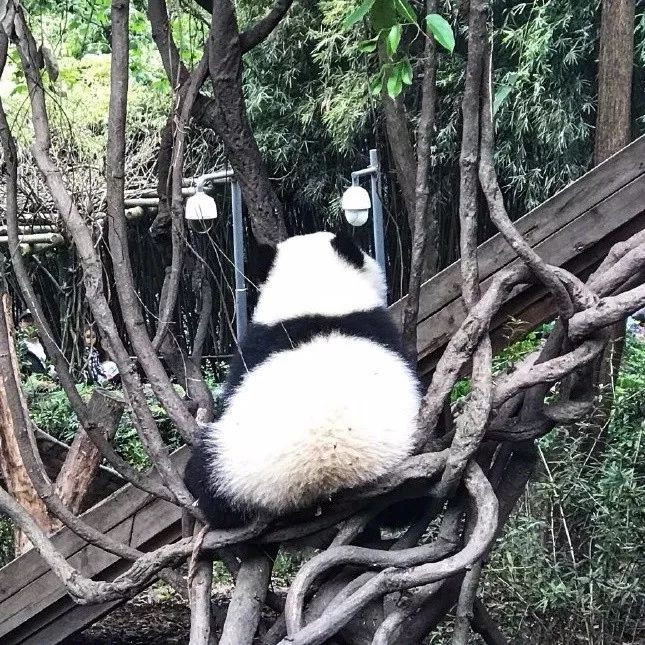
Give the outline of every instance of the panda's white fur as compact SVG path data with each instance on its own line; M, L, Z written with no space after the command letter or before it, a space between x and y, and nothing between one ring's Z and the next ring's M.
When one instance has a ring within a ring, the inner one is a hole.
M358 271L341 258L331 245L335 235L327 232L291 237L278 245L277 257L265 283L263 284L253 318L256 323L270 325L301 316L321 314L328 316L340 316L385 306L387 290L385 277L381 268L370 255L362 254L365 265L363 271Z
M379 266L361 251L363 267L358 268L332 247L333 233L321 233L291 238L279 245L275 261L261 292L248 334L284 332L287 336L296 323L308 331L308 324L331 325L328 331L293 340L278 348L262 347L266 354L231 387L223 413L216 423L204 428L201 443L206 494L225 499L232 508L280 514L308 506L342 489L369 483L390 471L412 452L420 397L417 379L399 350L375 339L374 334L357 335L347 332L363 324L392 325L385 312L385 278ZM345 323L358 314L361 321L345 327Z

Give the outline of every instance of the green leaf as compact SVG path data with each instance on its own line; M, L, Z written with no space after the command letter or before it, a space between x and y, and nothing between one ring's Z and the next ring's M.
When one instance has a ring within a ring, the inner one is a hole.
M401 78L400 69L398 66L395 66L388 77L387 82L387 91L390 98L394 99L401 93L402 89L402 82Z
M496 114L498 110L504 102L510 93L512 89L511 85L501 85L497 90L494 97L493 104L493 114Z
M394 0L395 9L400 16L406 20L412 23L416 23L417 18L415 13L413 9L407 0Z
M375 51L377 47L377 38L361 41L358 45L358 49L362 52L367 53L371 53Z
M400 73L402 82L407 85L412 85L413 79L413 72L411 64L407 57L400 61L401 71Z
M508 97L514 86L518 76L516 73L510 73L505 76L505 82L499 85L499 86L495 93L493 100L493 114L496 114L499 109Z
M390 29L394 25L398 23L397 14L392 0L375 0L373 7L370 13L370 21L375 32L379 32L386 29Z
M392 26L388 34L387 39L387 44L388 54L393 55L397 50L401 39L402 33L402 28L400 24L395 24L397 25Z
M450 52L454 51L455 41L453 31L449 23L441 16L438 14L434 13L428 15L426 18L426 23L429 30L437 42L443 47Z
M382 73L379 73L370 83L370 93L375 96L381 95L383 84L383 80Z
M342 26L343 30L347 30L365 17L372 7L376 0L364 0L360 5L344 18Z

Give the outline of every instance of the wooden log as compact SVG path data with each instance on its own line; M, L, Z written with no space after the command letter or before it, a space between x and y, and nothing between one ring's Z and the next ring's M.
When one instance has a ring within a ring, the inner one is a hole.
M65 241L62 235L58 233L36 233L34 234L29 233L25 234L19 234L19 242L26 244L32 244L45 243L54 246L58 246L63 245ZM8 236L0 236L0 244L8 244Z
M0 295L1 302L0 319L0 468L8 492L29 512L32 517L45 532L49 533L52 527L52 523L46 508L35 489L21 455L16 435L18 431L26 431L25 427L18 429L20 425L24 425L28 417L25 401L21 394L21 389L18 362L15 349L15 340L9 295L3 291ZM15 549L17 554L23 553L32 547L22 532L17 531Z
M82 507L95 476L102 457L100 452L83 428L79 428L56 480L55 490L65 505L76 514L80 511ZM125 402L122 396L115 392L101 389L96 389L93 393L88 404L88 412L91 419L95 420L102 430L107 439L112 439L125 409Z
M18 226L19 234L46 234L59 233L59 227L53 224L49 225L37 225L27 224ZM0 236L7 236L7 226L3 224L0 228Z

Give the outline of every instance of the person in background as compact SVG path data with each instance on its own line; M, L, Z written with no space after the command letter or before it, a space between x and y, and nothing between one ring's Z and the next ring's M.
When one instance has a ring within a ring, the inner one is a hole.
M101 385L117 385L119 381L119 374L117 366L113 361L105 360L101 360L101 355L98 346L96 335L92 326L88 325L85 329L84 334L85 356L85 365L84 370L86 381L90 384L95 383Z
M28 374L48 374L53 377L53 367L47 367L47 357L43 346L38 336L38 332L35 326L33 316L28 309L20 317L18 326L19 336L19 341L22 351L23 366Z

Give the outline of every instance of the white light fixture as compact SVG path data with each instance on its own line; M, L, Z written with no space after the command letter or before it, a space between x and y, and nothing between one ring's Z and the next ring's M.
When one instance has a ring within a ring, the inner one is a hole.
M186 200L185 209L185 219L192 222L202 222L216 219L218 215L216 203L212 197L203 192L203 187L198 185L196 192Z
M345 213L345 217L349 224L356 227L364 225L367 221L371 202L368 192L363 188L357 185L353 185L344 192L341 202L341 206Z

